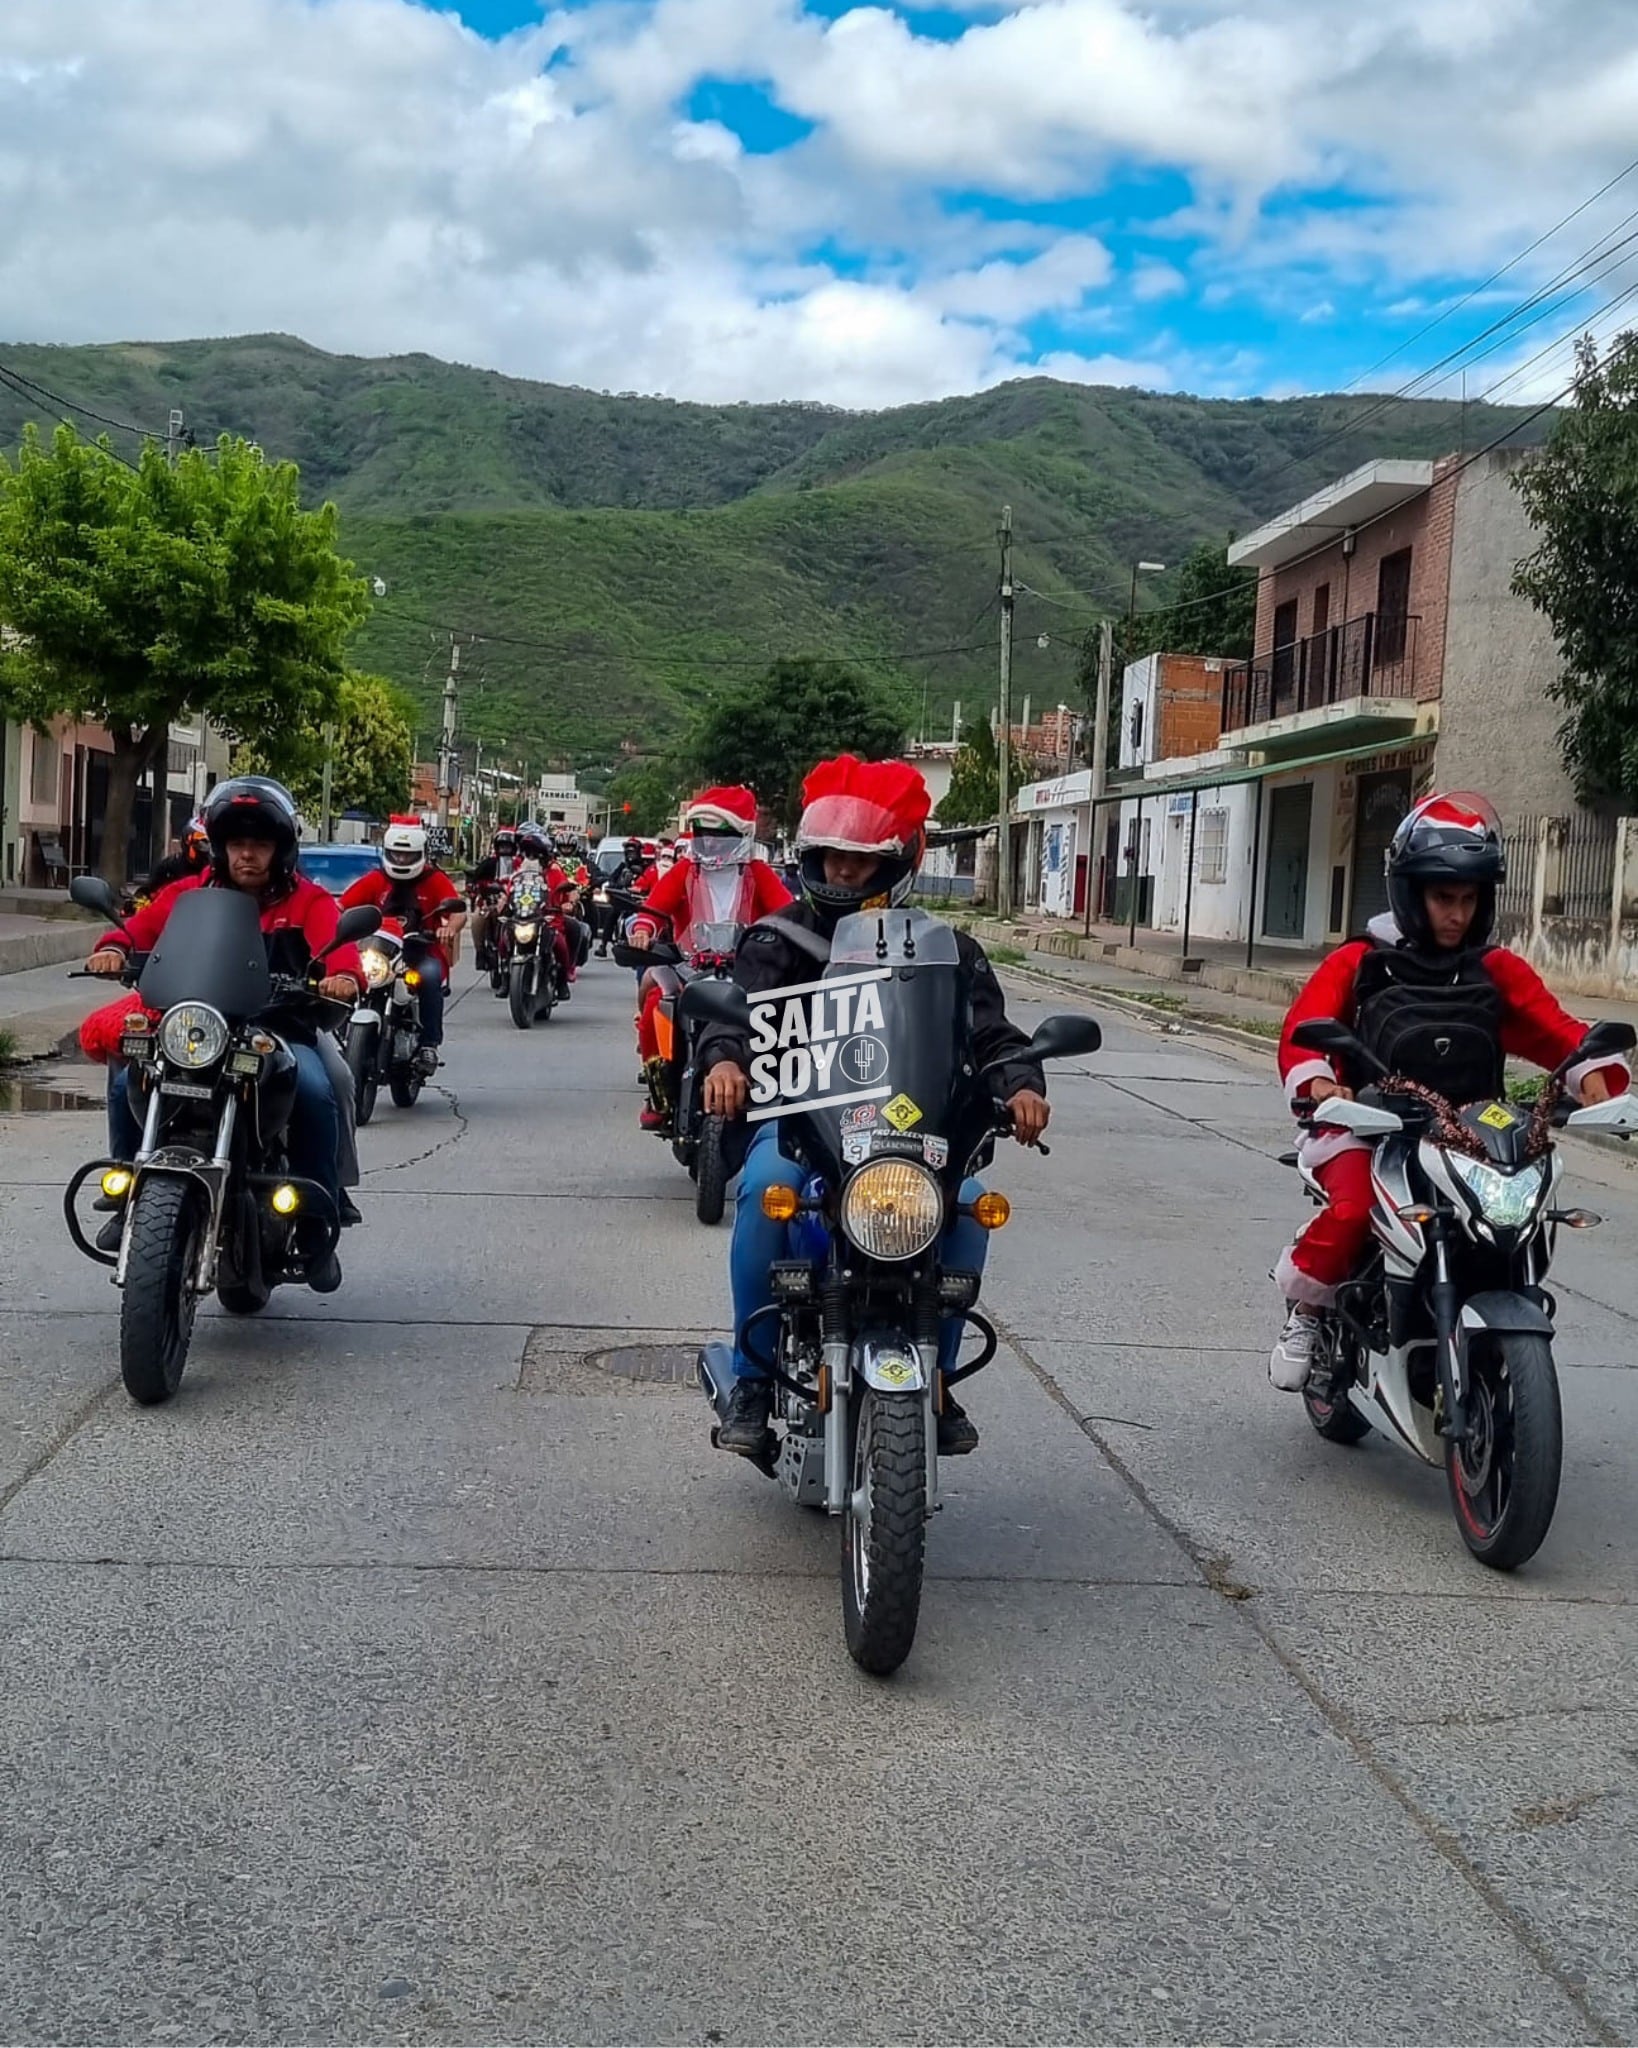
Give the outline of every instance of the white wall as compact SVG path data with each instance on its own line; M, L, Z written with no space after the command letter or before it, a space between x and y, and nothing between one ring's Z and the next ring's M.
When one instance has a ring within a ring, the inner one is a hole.
M1225 878L1220 882L1204 881L1200 872L1205 846L1205 826L1196 822L1195 877L1189 909L1190 939L1244 939L1251 891L1251 846L1255 785L1247 783L1199 792L1199 820L1212 810L1226 813ZM1155 811L1161 864L1156 871L1156 929L1181 932L1185 908L1189 830L1189 799L1179 799L1182 808L1172 812L1169 796L1145 806L1145 814Z

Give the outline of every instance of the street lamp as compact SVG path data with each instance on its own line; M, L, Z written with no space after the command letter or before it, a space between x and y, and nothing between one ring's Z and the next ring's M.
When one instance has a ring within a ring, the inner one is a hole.
M1166 565L1157 561L1141 560L1134 563L1132 567L1129 599L1127 640L1129 647L1131 638L1131 627L1136 611L1137 580L1140 573L1164 573Z

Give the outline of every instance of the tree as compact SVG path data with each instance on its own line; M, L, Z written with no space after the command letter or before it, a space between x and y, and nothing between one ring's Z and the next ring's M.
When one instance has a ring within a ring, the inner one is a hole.
M409 799L413 732L410 714L388 679L349 671L342 680L338 707L333 722L331 809L333 817L353 809L379 819L403 809ZM235 772L279 774L312 823L320 816L327 748L325 727L304 731L294 746L275 749L276 760L256 746L243 746L235 753Z
M633 833L648 836L662 832L674 821L684 770L675 760L657 758L638 761L621 768L609 783L610 832L626 836Z
M987 718L970 722L962 732L962 744L956 755L948 791L937 807L937 819L941 825L975 825L993 822L999 815L999 748ZM1030 779L1026 765L1014 747L1011 762L1011 787L1014 792Z
M149 766L166 758L169 724L203 714L231 738L254 745L275 770L299 761L315 730L339 708L345 643L368 613L365 585L335 551L336 510L302 511L295 465L269 463L258 448L224 436L214 451L189 450L172 466L151 442L134 470L62 425L47 448L30 428L14 464L0 459L0 620L19 636L0 656L9 690L22 716L42 722L62 713L97 721L113 740L100 866L111 883L122 884L137 783Z
M802 780L817 761L847 750L868 759L897 755L909 729L909 710L896 691L840 661L803 658L777 660L761 677L734 686L717 698L696 729L690 750L691 762L708 781L747 784L788 830L798 821Z
M1618 335L1602 358L1590 337L1580 343L1572 405L1560 415L1544 450L1515 474L1514 483L1541 538L1534 553L1518 564L1511 587L1539 608L1550 624L1563 666L1550 691L1568 710L1558 734L1563 758L1583 801L1614 796L1628 809L1638 808L1638 554L1632 539L1638 524L1638 334Z

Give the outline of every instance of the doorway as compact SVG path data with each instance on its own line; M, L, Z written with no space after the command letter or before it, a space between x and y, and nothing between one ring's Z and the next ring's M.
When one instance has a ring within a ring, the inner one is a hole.
M1269 792L1268 845L1262 931L1268 938L1301 939L1305 934L1309 853L1312 819L1313 784L1307 783L1274 789Z
M1411 771L1407 768L1363 776L1359 784L1355 819L1350 928L1355 935L1363 934L1370 920L1389 908L1384 862L1395 832L1411 806Z

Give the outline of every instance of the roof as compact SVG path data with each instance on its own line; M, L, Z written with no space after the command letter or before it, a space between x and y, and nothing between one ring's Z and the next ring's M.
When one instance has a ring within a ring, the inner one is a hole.
M1345 532L1381 517L1429 489L1434 481L1435 463L1422 460L1380 460L1366 464L1345 477L1315 493L1229 546L1227 557L1230 566L1250 565L1271 571L1340 539Z

